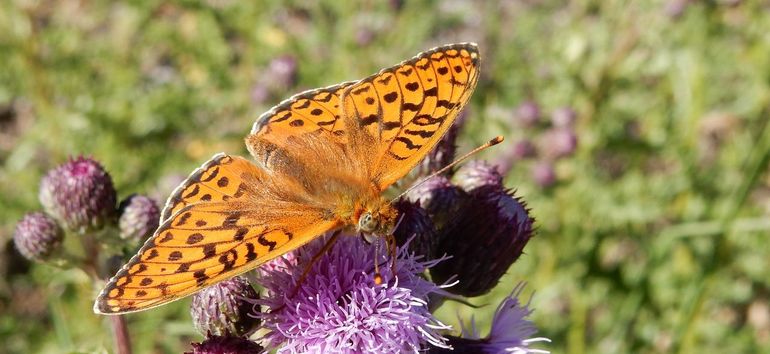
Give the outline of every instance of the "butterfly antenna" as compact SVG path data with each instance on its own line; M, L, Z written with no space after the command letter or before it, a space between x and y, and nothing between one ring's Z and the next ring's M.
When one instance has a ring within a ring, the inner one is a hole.
M452 162L440 169L436 171L414 184L396 197L391 200L391 204L421 184L433 177L440 174L461 163L473 155L488 148L496 145L504 141L504 136L497 136L484 144L474 149L460 157L456 159Z

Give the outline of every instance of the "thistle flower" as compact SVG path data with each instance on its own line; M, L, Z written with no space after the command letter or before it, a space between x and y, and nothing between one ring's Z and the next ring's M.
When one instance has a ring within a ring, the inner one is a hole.
M194 295L191 304L191 316L196 329L202 334L247 337L255 332L259 324L259 320L251 314L256 306L253 302L258 298L258 294L247 280L243 276L238 276L203 289Z
M453 177L455 184L467 192L471 192L479 187L492 186L502 188L503 176L499 171L497 166L489 163L483 160L473 160L462 166Z
M462 202L466 197L466 193L461 189L450 182L446 177L440 176L435 176L423 181L419 181L420 184L406 194L406 199L418 203L432 218L434 223L437 227L441 227L447 220L454 217Z
M540 109L538 105L535 101L529 100L524 102L517 107L515 112L514 117L522 127L533 127L539 122L541 115Z
M480 338L474 325L470 329L462 328L462 337L448 336L449 341L454 350L448 350L444 348L431 348L428 353L432 354L459 353L502 354L506 353L525 354L535 353L542 354L547 354L549 351L529 347L534 343L541 342L550 342L548 338L538 337L532 337L538 330L528 318L533 311L530 307L530 303L523 304L518 300L525 285L519 284L509 296L504 299L498 307L494 315L489 335L484 338Z
M408 254L406 247L400 247L393 274L385 261L387 256L381 253L376 257L372 245L367 245L359 238L342 235L332 247L310 266L306 277L302 281L302 275L311 260L324 245L324 238L314 241L286 257L279 258L267 267L260 268L260 283L265 287L265 295L258 302L272 311L260 314L265 328L271 331L263 338L270 347L280 347L279 353L327 352L340 353L376 352L389 353L410 351L415 353L429 345L445 347L445 340L437 331L448 328L433 317L426 307L427 296L438 291L439 287L420 276L427 269L438 261L420 262L421 257ZM375 261L382 265L382 285L375 284L373 270Z
M270 63L265 77L270 79L267 83L269 85L274 89L280 91L287 89L295 85L297 78L298 65L297 61L293 56L285 55L273 59Z
M142 242L148 238L158 227L160 215L160 210L155 200L143 195L134 194L123 200L118 208L120 216L118 222L120 233L120 237L125 240L129 240L137 243Z
M116 193L110 176L99 163L92 159L83 157L78 157L50 171L41 181L39 198L46 212L60 222L65 229L81 233L91 230L101 229L104 225L114 221L116 210Z
M427 259L434 259L434 252L436 247L437 239L436 230L432 220L426 211L416 203L402 199L393 204L400 214L399 226L394 230L394 236L398 245L401 246L407 245L410 252L423 256Z
M430 269L432 279L439 283L447 282L451 279L456 279L459 283L445 290L455 294L470 297L482 295L490 291L498 282L510 266L522 253L524 247L532 236L534 220L529 216L527 207L521 200L500 186L488 185L474 189L469 198L451 221L439 231L439 243L438 248L453 257Z
M561 107L554 110L551 115L551 122L553 126L561 128L568 128L573 126L577 116L576 112L572 108L568 107Z
M63 239L63 231L56 221L47 215L40 212L33 212L25 215L17 224L14 235L14 242L18 251L27 259L35 261L41 261L45 260L55 252L60 246Z
M548 161L539 161L533 165L531 171L532 177L536 184L542 188L546 188L550 187L556 183L556 173L554 167L552 163Z
M247 339L241 337L219 336L208 336L207 339L200 343L192 343L193 351L191 352L187 352L184 354L256 354L265 353L264 349L256 343Z
M546 131L541 137L541 144L542 150L547 157L554 159L562 158L572 155L575 151L577 147L577 137L574 131L569 128L556 128Z

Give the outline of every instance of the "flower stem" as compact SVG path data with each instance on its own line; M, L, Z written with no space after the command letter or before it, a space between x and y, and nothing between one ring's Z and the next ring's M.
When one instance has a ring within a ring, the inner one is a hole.
M132 354L130 339L129 340L128 329L123 315L118 315L116 316L109 316L112 329L113 335L115 342L115 347L116 353L121 354Z

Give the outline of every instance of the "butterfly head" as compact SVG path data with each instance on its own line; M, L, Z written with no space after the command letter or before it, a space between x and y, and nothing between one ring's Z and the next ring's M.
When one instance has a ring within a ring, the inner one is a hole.
M397 212L395 208L389 203L382 199L380 202L364 207L361 212L357 224L357 231L368 234L381 235L385 235L391 232L395 226L396 222Z

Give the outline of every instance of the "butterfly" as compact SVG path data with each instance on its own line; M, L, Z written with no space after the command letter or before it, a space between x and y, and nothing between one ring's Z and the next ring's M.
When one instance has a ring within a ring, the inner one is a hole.
M448 130L471 96L479 76L479 52L475 43L461 43L437 47L359 81L353 81L300 93L282 102L258 118L244 142L254 161L220 152L193 172L171 195L161 213L160 226L135 255L108 283L96 300L93 311L100 314L118 314L139 311L162 305L194 293L202 288L251 270L272 259L296 249L329 231L345 228L380 237L395 228L398 212L382 195L385 190L404 176L426 156Z

